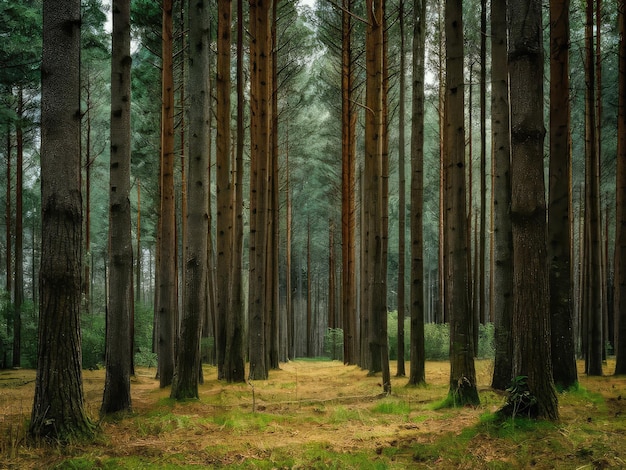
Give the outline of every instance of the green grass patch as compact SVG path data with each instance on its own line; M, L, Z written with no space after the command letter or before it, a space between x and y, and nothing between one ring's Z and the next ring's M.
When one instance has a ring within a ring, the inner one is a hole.
M410 412L410 407L408 403L404 401L390 400L386 400L376 404L371 410L376 413L398 415L408 415Z

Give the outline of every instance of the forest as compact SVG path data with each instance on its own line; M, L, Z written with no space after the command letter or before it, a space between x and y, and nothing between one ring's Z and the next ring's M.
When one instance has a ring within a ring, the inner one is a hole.
M617 450L626 433L619 421L626 384L626 55L623 0L412 0L247 0L110 0L0 0L0 139L3 227L0 236L0 401L7 438L0 445L8 465L32 465L46 446L67 446L77 453L120 426L126 418L145 435L227 428L231 436L280 428L288 441L303 424L290 414L296 403L328 426L357 422L366 427L398 426L399 439L371 436L355 447L376 451L364 459L380 469L420 462L427 466L537 465L517 456L470 461L437 453L411 434L425 420L443 427L440 409L456 410L478 435L517 440L499 433L510 426L522 433L575 428L576 409L592 407L614 434L615 445L600 450L581 437L567 441L572 465L619 466L626 457ZM238 448L211 463L198 455L200 465L324 467L350 446L319 457L298 454L292 462L256 450L251 464ZM144 417L159 406L179 424L146 431ZM181 424L182 414L214 414L212 423ZM314 388L315 381L333 382L334 395ZM339 468L361 468L365 464L340 460ZM14 409L16 396L31 401ZM157 462L148 452L142 466ZM354 385L344 390L337 376Z

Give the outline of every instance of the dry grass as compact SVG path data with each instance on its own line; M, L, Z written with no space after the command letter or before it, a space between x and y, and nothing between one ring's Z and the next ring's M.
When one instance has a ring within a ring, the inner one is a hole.
M181 468L194 465L206 468L226 466L238 468L501 468L587 468L626 467L626 379L610 377L588 378L581 374L582 391L567 393L560 396L561 422L556 424L523 422L496 424L488 418L503 402L503 397L489 389L491 361L476 361L482 404L478 408L438 409L433 405L446 397L450 366L445 362L427 362L427 387L405 388L406 378L393 378L393 396L381 397L380 377L369 377L359 368L335 362L295 361L282 365L280 371L270 371L270 380L231 385L215 380L215 368L205 367L206 382L200 388L200 400L179 403L169 399L169 389L160 390L154 369L139 369L132 382L133 414L100 421L98 435L94 442L65 445L37 445L27 442L24 437L32 403L35 374L31 370L0 371L0 468ZM96 419L102 396L104 371L85 371L83 377L87 412ZM613 362L608 363L606 373L612 372Z

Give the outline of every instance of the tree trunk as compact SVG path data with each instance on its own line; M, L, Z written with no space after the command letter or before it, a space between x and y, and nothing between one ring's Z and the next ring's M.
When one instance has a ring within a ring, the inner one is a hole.
M203 319L207 308L207 287L212 288L207 279L208 267L208 253L207 246L210 235L208 202L209 198L209 153L210 137L209 126L210 98L206 77L210 76L209 56L210 48L209 32L205 25L209 23L210 12L208 2L201 0L189 1L189 42L193 45L189 57L188 80L187 88L191 105L188 109L189 137L188 177L187 183L188 211L186 215L187 221L187 230L183 241L185 245L184 255L185 279L183 293L183 309L180 327L179 343L177 348L176 367L172 385L171 397L177 399L198 398L198 385L201 379L200 343Z
M142 256L141 233L141 181L138 177L136 181L137 189L137 208L136 231L136 259L135 263L136 271L136 277L134 289L135 289L135 301L138 303L143 300L142 289Z
M550 7L550 137L550 157L548 235L548 254L550 266L550 300L551 346L554 382L557 387L566 389L577 383L572 301L571 242L572 238L570 217L571 209L571 200L570 187L571 177L570 117L569 76L569 0L552 0Z
M276 31L277 17L277 7L279 0L274 0L272 4L270 38L270 63L271 85L269 89L271 106L270 111L270 155L269 205L268 250L268 258L266 282L267 294L267 335L266 339L267 345L267 367L275 370L279 369L280 330L279 297L278 287L279 283L279 180L278 162L279 148L279 132L277 62L278 39Z
M512 145L511 182L512 191L511 212L514 254L513 301L513 318L512 331L514 340L513 377L526 376L529 393L536 398L532 413L535 417L558 420L558 403L553 381L550 348L549 283L546 243L547 234L543 158L544 127L543 122L543 49L541 7L541 1L514 0L509 2L510 34L509 65L511 112L511 141Z
M40 309L37 372L33 407L29 430L31 437L67 441L75 437L92 436L93 428L85 413L82 383L80 319L81 287L82 212L80 175L80 1L50 0L43 4L43 56L42 60L41 157L42 236L40 282Z
M20 367L21 361L21 313L24 296L23 249L23 139L22 121L24 117L23 114L23 92L22 87L19 87L18 94L18 98L16 132L16 163L15 212L15 271L13 309L13 350L12 363L13 367ZM10 271L6 274L10 278Z
M356 220L355 195L356 125L357 114L354 107L353 93L354 87L354 63L351 44L352 36L352 19L350 12L352 0L343 0L342 19L342 268L342 300L344 347L344 364L354 364L358 363L359 339L357 335L356 280L355 240Z
M586 89L585 98L585 205L584 244L585 250L583 263L588 273L585 277L586 283L583 288L583 292L588 296L584 313L588 317L587 332L587 347L585 353L586 374L591 375L602 375L603 344L602 339L602 301L601 250L600 190L599 182L600 176L595 107L595 88L593 30L593 0L588 0L586 9L585 46L586 55L585 66Z
M271 2L260 0L250 0L250 87L251 117L251 151L250 244L250 271L249 336L250 378L259 380L266 379L268 375L266 359L265 323L266 319L267 295L265 281L268 260L266 251L267 245L269 221L269 182L271 107L271 70L269 58L271 41L269 28L270 22Z
M231 281L230 314L227 324L227 337L225 369L226 379L232 382L245 382L245 364L244 347L245 341L242 278L243 234L243 163L244 141L244 108L245 100L244 96L243 59L243 0L237 0L237 62L236 66L237 74L237 99L235 173L233 199L233 210L232 265Z
M101 413L106 414L131 409L130 381L132 348L131 325L133 302L132 290L133 276L130 205L130 167L131 145L130 108L131 77L130 34L130 0L114 0L112 7L113 22L112 37L111 82L111 114L110 145L111 153L109 196L109 287L106 336L106 370L104 391Z
M487 88L486 79L487 61L486 56L487 48L486 44L487 32L487 0L481 0L481 24L480 47L480 98L480 216L479 239L479 249L476 254L476 258L478 265L478 279L474 278L478 285L479 316L481 324L487 324L487 313L486 290L485 282L486 278L485 266L486 262L486 221L487 209L486 196L487 192L486 177L487 173L486 168L486 153L487 149L486 144L486 102ZM476 353L478 350L478 341L476 341L475 347ZM479 331L479 325L475 326Z
M384 0L367 0L366 4L368 19L366 38L366 102L365 137L365 200L368 259L368 278L370 302L370 335L369 346L371 357L370 372L381 371L384 393L391 393L391 384L389 372L387 334L387 318L385 270L383 264L385 259L384 208L384 186L383 182L384 170L383 158L385 125L384 118L385 101L384 90Z
M417 385L425 382L424 306L423 232L423 206L424 127L424 91L425 57L426 0L414 0L414 22L412 51L413 61L411 151L411 218L410 222L411 236L411 267L410 312L411 324L410 337L410 371L409 384Z
M618 0L619 31L620 37L618 59L619 63L618 92L618 137L616 197L617 201L616 222L615 269L615 284L614 306L617 327L616 362L615 375L626 375L626 51L625 0Z
M229 310L230 302L230 288L231 284L230 275L233 219L232 214L232 198L230 184L231 173L230 162L230 121L231 107L230 102L231 86L230 71L231 25L231 0L226 0L218 3L217 61L216 98L217 133L216 138L216 171L217 217L216 241L217 255L216 285L217 291L216 334L218 378L225 378L228 382L230 373L226 369L226 365L228 353L227 344L233 339L228 337L228 330L234 333L234 328L228 328L227 323L232 320Z
M174 372L175 348L175 341L177 325L177 287L176 264L176 233L174 179L174 96L172 50L172 0L163 0L162 63L161 153L160 198L160 233L158 239L160 250L158 258L158 331L158 372L161 388L171 384Z
M509 109L507 53L506 0L491 0L491 59L492 63L491 72L492 91L491 110L492 146L493 150L492 165L493 230L494 258L492 262L493 278L492 305L491 309L494 317L494 332L495 354L492 388L504 390L510 385L512 377L512 339L511 335L513 274L512 258L513 254L510 209L511 193L510 162Z
M450 323L450 357L451 367L449 396L454 405L479 404L474 361L474 347L472 333L472 320L467 288L468 284L468 242L465 227L466 217L465 149L463 57L463 20L461 0L446 0L445 19L445 29L447 44L446 73L446 127L444 193L445 210L444 225L444 251L446 279L445 296L446 316Z
M404 14L404 1L400 0L398 7L398 16L400 39L400 62L398 126L398 190L399 194L398 207L398 269L397 292L397 366L396 377L405 377L405 365L404 356L405 352L404 341L405 333L404 329L405 309L405 247L406 243L405 228L406 199L405 156L405 90L406 84L405 61Z

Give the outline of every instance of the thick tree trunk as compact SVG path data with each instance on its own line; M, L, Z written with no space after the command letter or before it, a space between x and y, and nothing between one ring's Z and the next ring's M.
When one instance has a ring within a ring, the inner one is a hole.
M415 18L412 49L413 61L411 148L411 217L410 221L411 237L411 276L410 299L411 336L410 343L410 371L409 384L417 385L425 382L424 306L423 232L423 194L424 186L423 177L424 155L424 91L425 57L426 0L415 0L413 5Z
M571 177L569 66L569 0L552 0L550 7L550 172L549 180L548 251L550 267L550 296L551 350L555 385L566 390L577 382L572 302L571 243L572 238L570 217L571 211Z
M131 409L130 381L132 348L131 323L133 304L133 263L131 233L130 182L131 137L130 116L131 69L130 42L130 0L114 0L112 7L113 20L111 74L111 153L109 196L109 291L107 315L106 369L105 384L101 413L106 414Z
M536 398L532 413L535 417L558 420L558 403L553 381L550 345L549 278L546 245L547 233L543 157L544 130L543 117L543 50L541 8L540 0L513 0L509 2L510 34L509 64L511 111L511 141L512 147L511 180L512 194L511 207L514 253L513 302L513 318L512 331L514 340L513 377L526 376L529 393Z
M250 228L250 253L249 338L250 378L255 379L266 379L268 375L268 366L266 360L266 346L265 329L267 298L265 278L268 264L267 247L269 220L269 196L271 101L271 70L269 58L271 41L269 28L270 24L271 1L259 0L250 0L250 75L251 129L251 167Z
M80 317L81 287L82 209L80 178L80 4L78 0L69 1L49 0L43 4L43 31L41 145L42 245L40 279L40 309L37 372L33 407L29 430L31 437L65 441L76 437L91 436L93 428L85 413L82 383Z
M209 59L210 41L207 25L210 15L208 2L201 0L189 1L189 42L193 45L189 58L188 81L187 88L191 104L188 109L189 137L189 147L187 193L188 200L187 225L184 242L184 258L185 279L183 291L183 306L176 360L176 367L172 385L171 397L177 399L198 398L198 385L201 379L200 342L203 320L207 307L207 287L212 288L207 279L208 267L209 212L208 203L210 191L209 186L209 156L210 134L209 130L210 96L206 79L210 73Z
M466 229L465 138L463 108L464 110L463 47L463 21L461 0L446 0L445 17L445 29L447 44L446 73L446 127L444 193L445 210L444 225L445 230L444 243L444 252L446 279L445 292L446 316L450 323L450 359L451 365L449 397L455 405L474 404L479 403L474 362L474 343L472 333L472 320L467 288L468 284L468 243Z

